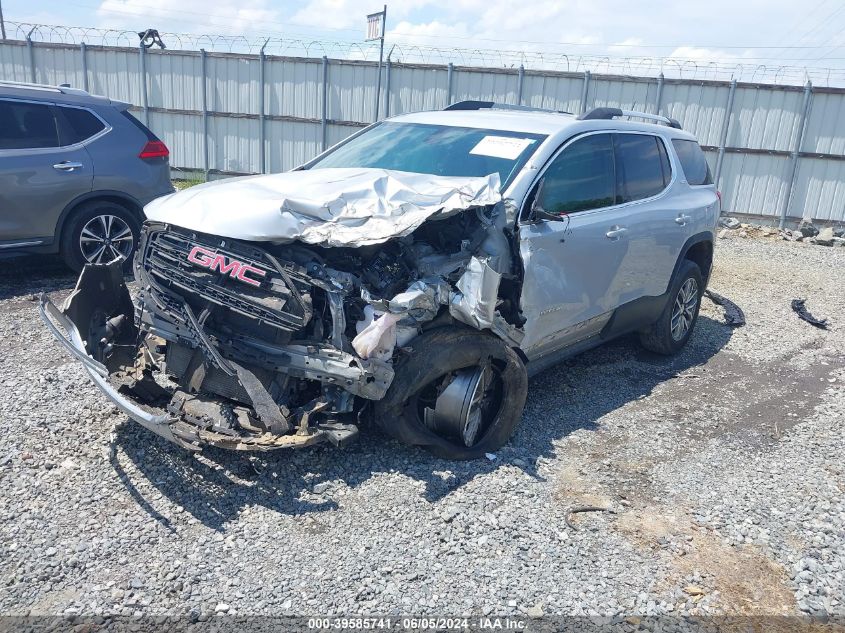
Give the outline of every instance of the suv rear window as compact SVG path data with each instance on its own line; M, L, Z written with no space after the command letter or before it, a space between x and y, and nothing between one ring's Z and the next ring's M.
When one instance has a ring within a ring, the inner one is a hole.
M703 152L696 141L681 139L673 139L672 142L689 185L708 185L713 183L710 169Z
M666 186L671 178L671 173L667 173L668 160L665 147L660 139L654 135L631 134L616 134L617 192L617 204L629 202L651 197L661 192Z
M0 149L22 149L59 147L59 141L55 118L50 105L0 100Z
M78 143L90 138L106 128L102 121L90 112L84 109L60 106L58 110L60 114L59 120L62 136L62 145L68 145Z

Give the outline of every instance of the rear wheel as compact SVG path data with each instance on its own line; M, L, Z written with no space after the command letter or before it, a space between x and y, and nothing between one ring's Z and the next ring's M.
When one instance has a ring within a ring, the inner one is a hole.
M675 354L683 348L691 335L698 318L701 297L705 288L700 269L693 261L684 260L677 273L669 291L667 303L658 321L640 334L641 345L650 351L666 355Z
M423 446L438 456L448 459L474 459L496 450L507 442L521 417L527 393L527 373L519 356L501 340L491 335L461 327L448 327L427 332L410 342L412 352L397 363L396 374L385 398L375 404L375 420L379 427L404 443Z
M95 201L83 205L73 213L64 232L61 251L64 259L71 268L80 271L86 263L105 264L121 258L124 262L124 269L128 271L131 266L131 259L138 242L140 230L140 223L136 215L123 206L116 203L104 201Z

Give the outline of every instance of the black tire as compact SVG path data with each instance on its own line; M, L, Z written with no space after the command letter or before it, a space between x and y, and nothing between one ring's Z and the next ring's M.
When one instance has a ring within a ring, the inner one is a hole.
M670 286L667 303L658 320L648 328L640 332L640 342L646 350L665 355L672 355L678 353L686 344L694 329L698 317L702 296L705 288L701 272L698 266L690 260L683 260ZM682 315L683 320L688 320L688 326L681 336L676 337L673 333L673 312L682 298L682 291L692 282L695 286L695 305Z
M519 356L505 342L491 334L462 327L449 326L428 331L411 341L412 352L399 360L395 368L395 377L384 399L375 403L374 412L375 423L386 433L406 444L422 446L439 457L454 460L476 459L498 449L507 442L521 418L527 394L527 372ZM430 430L422 421L419 410L419 394L443 377L462 369L486 364L495 367L498 394L487 423L476 443L468 448L455 439L445 437Z
M85 264L90 262L89 258L97 252L98 245L94 242L85 242L86 253L80 240L83 230L87 227L101 228L97 218L113 218L107 222L113 237L121 236L119 240L112 241L104 250L99 263L107 263L115 258L114 253L126 250L124 269L127 273L131 270L132 258L139 241L140 222L136 214L121 204L109 201L93 201L81 204L67 219L61 242L61 255L68 266L76 271L81 271ZM127 227L131 234L131 246L123 231ZM106 226L102 225L104 236Z

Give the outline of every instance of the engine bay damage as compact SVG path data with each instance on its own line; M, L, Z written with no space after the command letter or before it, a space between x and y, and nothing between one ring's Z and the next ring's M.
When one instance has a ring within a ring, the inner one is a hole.
M207 444L238 450L262 450L305 446L326 440L340 446L354 438L362 421L372 414L373 403L384 399L393 382L397 361L404 355L425 352L414 348L414 340L424 332L451 324L490 332L512 348L520 346L523 322L519 309L520 278L509 229L510 210L504 201L479 205L467 200L465 207L431 215L409 231L381 242L344 245L308 244L298 240L266 241L235 239L154 220L145 223L133 269L138 286L131 299L119 263L86 266L61 311L43 296L40 313L54 334L83 364L97 385L131 417L149 429L193 451ZM473 430L478 421L469 417L470 403L496 383L484 371L467 369L445 382L425 416L430 425Z

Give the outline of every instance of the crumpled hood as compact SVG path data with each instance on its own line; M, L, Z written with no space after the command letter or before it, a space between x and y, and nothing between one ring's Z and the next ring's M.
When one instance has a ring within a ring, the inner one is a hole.
M238 239L282 243L297 240L305 243L332 246L362 246L409 234L430 217L439 214L446 215L472 207L495 204L501 200L499 174L495 173L485 177L446 177L377 169L347 168L332 168L295 171L277 174L242 177L206 183L156 199L144 208L148 220L172 224L191 230Z

